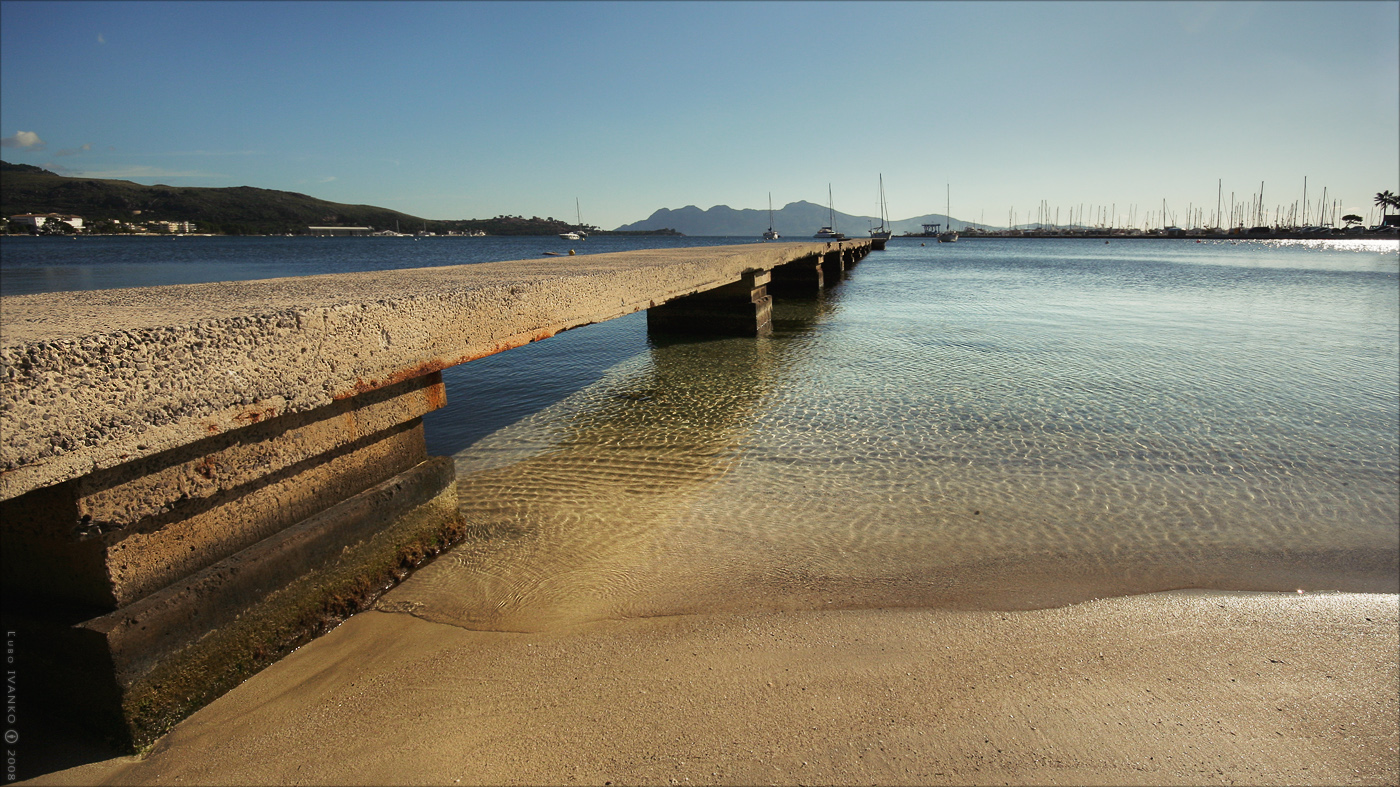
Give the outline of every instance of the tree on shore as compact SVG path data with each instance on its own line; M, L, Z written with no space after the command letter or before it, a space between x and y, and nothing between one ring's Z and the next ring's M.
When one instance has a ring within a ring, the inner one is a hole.
M1354 214L1343 215L1342 219L1348 227L1361 224L1364 220L1362 216Z
M38 230L38 234L45 235L57 235L72 234L76 233L76 229L69 223L60 219L54 218L48 218Z

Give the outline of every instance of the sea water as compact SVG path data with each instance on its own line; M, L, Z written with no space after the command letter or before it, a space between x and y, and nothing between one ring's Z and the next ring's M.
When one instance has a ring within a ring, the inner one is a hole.
M1111 595L1184 588L1290 591L1400 591L1400 258L1394 241L1236 242L965 239L954 245L901 238L863 260L820 296L776 299L772 337L678 341L648 337L641 313L445 370L449 404L425 419L431 452L455 456L468 539L382 599L379 608L478 629L529 630L599 619L729 610L912 606L1028 609ZM128 265L217 266L225 279L534 257L566 242L547 239L210 239L235 250L219 262L138 258ZM123 278L68 271L75 263L28 261L6 240L2 286L35 280L109 282ZM659 245L655 239L609 239L609 250ZM751 239L665 239L665 244L740 243ZM169 247L202 239L158 239Z

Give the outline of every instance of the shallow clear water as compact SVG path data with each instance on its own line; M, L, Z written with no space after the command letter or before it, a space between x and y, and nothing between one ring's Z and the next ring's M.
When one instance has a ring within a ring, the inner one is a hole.
M557 352L599 327L619 359L576 392L478 440L457 455L463 511L476 529L471 539L384 599L383 607L470 627L524 630L591 619L731 609L925 605L1019 608L1059 604L1096 596L1190 587L1271 590L1397 590L1400 313L1395 246L997 241L923 246L903 240L871 255L821 298L775 302L776 334L768 339L645 344L644 322L634 317L557 338Z
M446 371L449 405L426 419L431 452L456 455L463 512L473 528L468 540L384 597L380 607L466 627L527 630L600 618L743 609L926 605L1003 608L1050 606L1092 597L1189 587L1267 590L1400 590L1400 445L1400 256L1393 241L1254 242L1007 240L930 244L901 239L866 258L820 298L776 300L773 337L692 342L650 341L642 314L584 328ZM238 272L369 268L476 261L531 257L564 241L511 239L271 239L269 260L237 264ZM5 277L46 266L15 263L7 239ZM615 239L618 249L660 244L651 239ZM736 242L740 239L681 239L667 243Z

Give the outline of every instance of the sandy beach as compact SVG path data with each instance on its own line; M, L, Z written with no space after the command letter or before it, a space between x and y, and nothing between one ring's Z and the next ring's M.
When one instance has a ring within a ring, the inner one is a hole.
M360 615L253 678L176 727L144 756L111 759L41 776L33 784L597 784L1142 784L1395 784L1400 777L1397 665L1400 599L1390 594L1266 594L1187 591L1098 600L1054 609L1006 612L911 608L693 615L597 622L536 633L473 631L380 610Z

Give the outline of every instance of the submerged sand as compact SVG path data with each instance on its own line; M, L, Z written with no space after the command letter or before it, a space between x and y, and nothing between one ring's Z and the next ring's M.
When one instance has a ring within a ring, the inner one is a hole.
M143 757L111 759L39 777L35 784L1079 784L1396 784L1400 779L1400 598L1392 594L1279 594L1176 592L1093 601L1061 608L1014 612L877 609L699 615L606 621L536 633L474 631L381 610L357 616L187 719Z

